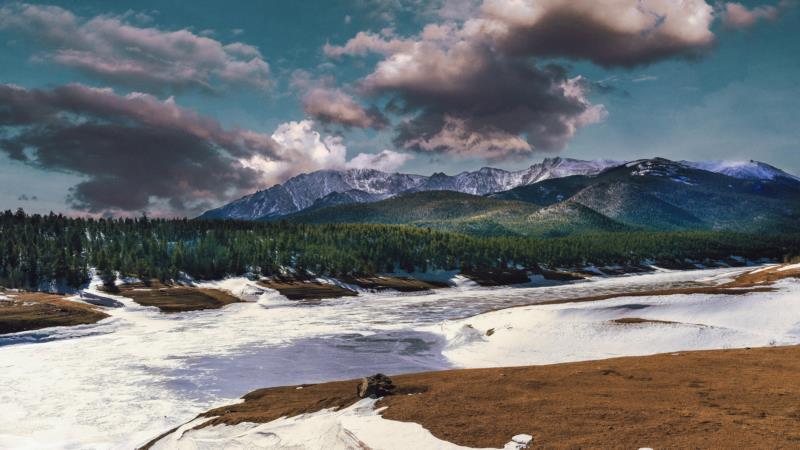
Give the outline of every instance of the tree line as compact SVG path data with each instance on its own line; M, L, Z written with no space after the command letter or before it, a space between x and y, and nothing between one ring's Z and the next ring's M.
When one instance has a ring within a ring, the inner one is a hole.
M28 289L78 288L89 280L90 268L95 268L108 284L119 275L166 281L178 279L182 272L196 279L214 279L247 273L268 276L287 272L333 276L398 272L426 272L436 270L464 270L518 267L533 269L539 266L576 267L584 265L635 264L646 260L661 261L720 259L735 255L751 258L779 258L800 254L800 234L753 235L723 232L650 232L589 234L549 239L514 237L478 237L407 226L338 224L326 225L209 220L131 218L109 219L75 218L55 214L41 215L8 210L0 215L0 286Z

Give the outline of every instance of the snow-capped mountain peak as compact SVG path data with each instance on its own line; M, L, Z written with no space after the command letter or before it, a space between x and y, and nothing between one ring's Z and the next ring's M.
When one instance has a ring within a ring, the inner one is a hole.
M534 183L546 179L574 175L593 174L618 163L611 161L586 161L558 158L550 158L522 170L513 172L487 166L472 172L463 172L453 176L442 173L435 173L430 176L383 172L372 169L324 170L296 176L283 183L242 198L220 208L206 212L200 217L207 218L227 218L251 220L284 216L310 207L314 202L331 194L357 191L370 195L352 198L386 198L403 192L449 190L476 195L483 195L508 190L518 186Z
M755 180L773 180L777 178L785 178L797 181L800 181L800 177L795 176L773 166L759 161L751 160L747 161L715 161L699 162L681 161L682 164L695 168L723 174L737 178Z
M344 194L327 200L338 203L349 200L356 202L367 202L388 198L404 192L447 190L476 195L486 195L500 192L550 179L579 175L593 176L611 168L625 165L643 175L648 174L668 176L684 183L691 182L675 175L682 167L706 170L742 179L764 180L786 179L800 182L799 178L767 164L756 161L738 162L734 161L706 162L672 161L661 158L646 159L624 162L604 159L589 161L567 158L555 157L546 159L523 170L511 171L489 167L470 172L466 171L452 176L439 172L429 176L384 172L372 169L324 170L298 175L285 182L247 196L214 210L204 213L201 218L228 218L244 220L268 219L288 215L311 207L316 201L335 193Z
M623 162L619 161L604 159L587 161L568 158L555 157L553 158L546 158L540 163L532 165L530 168L516 173L521 174L524 181L522 184L531 184L548 179L565 177L575 175L593 175L602 172L603 170L623 164Z

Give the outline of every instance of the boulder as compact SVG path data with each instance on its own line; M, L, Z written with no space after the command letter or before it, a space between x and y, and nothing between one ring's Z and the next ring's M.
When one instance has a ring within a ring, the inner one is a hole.
M369 377L363 378L357 386L357 396L360 398L377 398L392 394L396 387L390 378L383 374L377 374Z

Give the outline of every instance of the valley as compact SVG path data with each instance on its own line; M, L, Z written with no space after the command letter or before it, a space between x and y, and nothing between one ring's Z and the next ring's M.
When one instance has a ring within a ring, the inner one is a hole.
M754 172L709 171L687 163L656 159L609 165L571 161L587 173L558 172L507 190L482 189L480 194L430 188L432 179L410 178L421 187L391 194L333 191L295 211L256 220L124 218L78 218L7 211L0 216L4 252L0 254L0 382L15 387L1 393L0 448L278 448L339 446L343 448L544 448L606 443L646 446L704 446L757 441L743 429L756 428L777 446L792 444L797 392L783 386L794 369L780 362L793 356L799 341L800 242L795 221L800 180L756 165ZM377 373L389 374L398 391L379 398L360 399L353 394L354 379ZM752 383L747 396L735 396L730 374L745 369ZM664 413L653 413L648 405L673 405ZM509 178L497 171L481 170L475 173Z
M46 448L51 437L58 436L59 443L82 448L136 447L193 418L197 413L232 402L254 388L288 386L351 378L380 371L391 375L457 368L537 365L676 351L796 344L795 269L773 266L684 271L667 271L558 284L541 282L513 287L481 287L461 281L451 288L418 293L373 292L312 303L288 300L277 292L240 277L196 284L200 288L222 290L244 301L216 309L165 314L152 307L141 306L129 298L90 287L88 293L121 303L123 307L103 309L110 317L95 324L20 333L0 337L3 383L13 380L17 389L0 394L3 403L20 406L1 411L0 424L0 446ZM730 284L738 279L768 289L732 295L692 289ZM460 441L441 426L415 416L439 438L471 445L488 445L488 441L472 441L466 428ZM546 436L541 430L525 428L513 433L535 432L539 440ZM398 377L408 386L428 380ZM53 383L47 373L60 373L62 383ZM656 295L655 290L676 289L669 295ZM512 438L498 434L491 443ZM605 296L586 301L586 296ZM89 363L95 370L83 370Z
M269 450L800 449L800 156L798 152L800 0L540 0L74 1L0 0L0 366L0 450Z

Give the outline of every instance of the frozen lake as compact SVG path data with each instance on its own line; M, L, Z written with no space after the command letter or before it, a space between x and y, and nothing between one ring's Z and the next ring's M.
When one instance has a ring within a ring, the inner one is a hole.
M107 311L113 316L95 325L26 333L0 339L0 448L133 448L215 406L231 402L254 388L360 377L380 371L391 374L440 369L457 366L443 355L445 335L435 332L439 323L482 313L502 307L529 304L544 300L685 286L734 274L747 269L716 269L679 272L663 272L597 280L557 286L484 288L466 286L423 294L368 294L313 304L275 300L274 295L253 303L233 304L223 309L166 315L123 299L125 306Z

